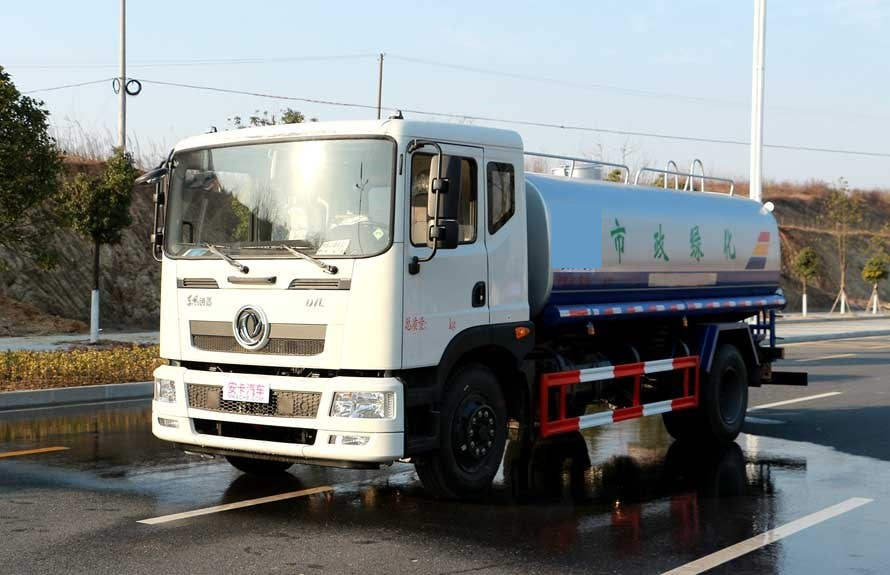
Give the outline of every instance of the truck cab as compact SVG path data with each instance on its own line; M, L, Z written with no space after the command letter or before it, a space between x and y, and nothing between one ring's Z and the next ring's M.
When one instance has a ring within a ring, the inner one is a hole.
M403 458L422 458L442 445L439 416L445 386L456 370L474 364L473 358L486 357L493 370L520 377L519 362L532 343L528 296L522 142L517 133L495 129L392 119L383 121L292 124L206 134L181 141L152 179L157 183L153 248L162 265L160 354L167 362L155 372L152 433L189 451L226 456L236 467L253 472L275 471L295 462L369 468ZM486 443L497 444L506 434L506 421L488 421L493 412L484 397L466 404L462 417L476 418L466 433L486 433ZM474 447L465 467L471 470L485 462Z

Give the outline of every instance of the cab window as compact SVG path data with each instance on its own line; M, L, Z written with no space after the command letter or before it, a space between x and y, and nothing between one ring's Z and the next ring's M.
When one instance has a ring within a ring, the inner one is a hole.
M427 215L427 198L432 181L437 175L430 173L434 155L416 153L412 156L411 173L411 243L416 246L425 246L427 242L429 223ZM477 233L477 213L478 209L477 192L476 163L472 158L460 157L460 190L458 220L460 244L467 244L475 242ZM448 165L450 157L446 155L443 159L444 164Z
M513 164L490 162L487 165L488 213L488 229L490 234L494 234L511 218L515 211L515 176Z

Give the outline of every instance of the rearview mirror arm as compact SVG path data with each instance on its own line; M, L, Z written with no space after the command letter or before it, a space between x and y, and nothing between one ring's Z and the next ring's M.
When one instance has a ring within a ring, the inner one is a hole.
M412 154L417 150L428 145L437 149L437 180L441 180L444 158L443 150L437 142L425 140L414 139L408 145L406 150L408 154ZM430 261L436 255L438 246L438 241L434 241L431 254L422 260L415 255L409 264L409 274L416 275L420 270L420 263L424 263ZM439 231L439 206L440 192L437 190L436 195L433 225L436 235L433 239L437 239Z

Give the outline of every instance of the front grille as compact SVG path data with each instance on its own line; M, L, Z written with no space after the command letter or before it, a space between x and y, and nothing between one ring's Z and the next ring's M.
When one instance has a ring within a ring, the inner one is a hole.
M291 281L288 288L292 290L297 289L335 290L349 290L351 285L351 279L321 278L299 278Z
M249 350L242 347L233 336L205 335L192 335L192 344L195 348L206 351L233 353L255 353L277 355L290 355L305 356L318 355L324 351L325 339L304 339L270 338L266 346L258 350Z
M187 386L188 404L192 408L236 414L263 416L314 418L317 414L321 398L321 392L305 392L282 390L270 390L270 400L268 404L234 401L222 399L222 387L218 386L188 383Z
M198 434L276 442L311 445L315 443L316 430L312 429L259 425L201 419L193 419L194 429Z
M214 278L180 278L178 281L178 287L183 288L215 289L218 289L218 284Z

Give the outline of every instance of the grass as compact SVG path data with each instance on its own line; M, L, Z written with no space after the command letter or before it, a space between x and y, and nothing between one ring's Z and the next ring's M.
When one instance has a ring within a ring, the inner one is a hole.
M0 391L30 390L143 381L152 380L152 371L164 361L159 358L159 347L155 345L127 345L103 349L82 348L63 351L8 351L0 353Z

